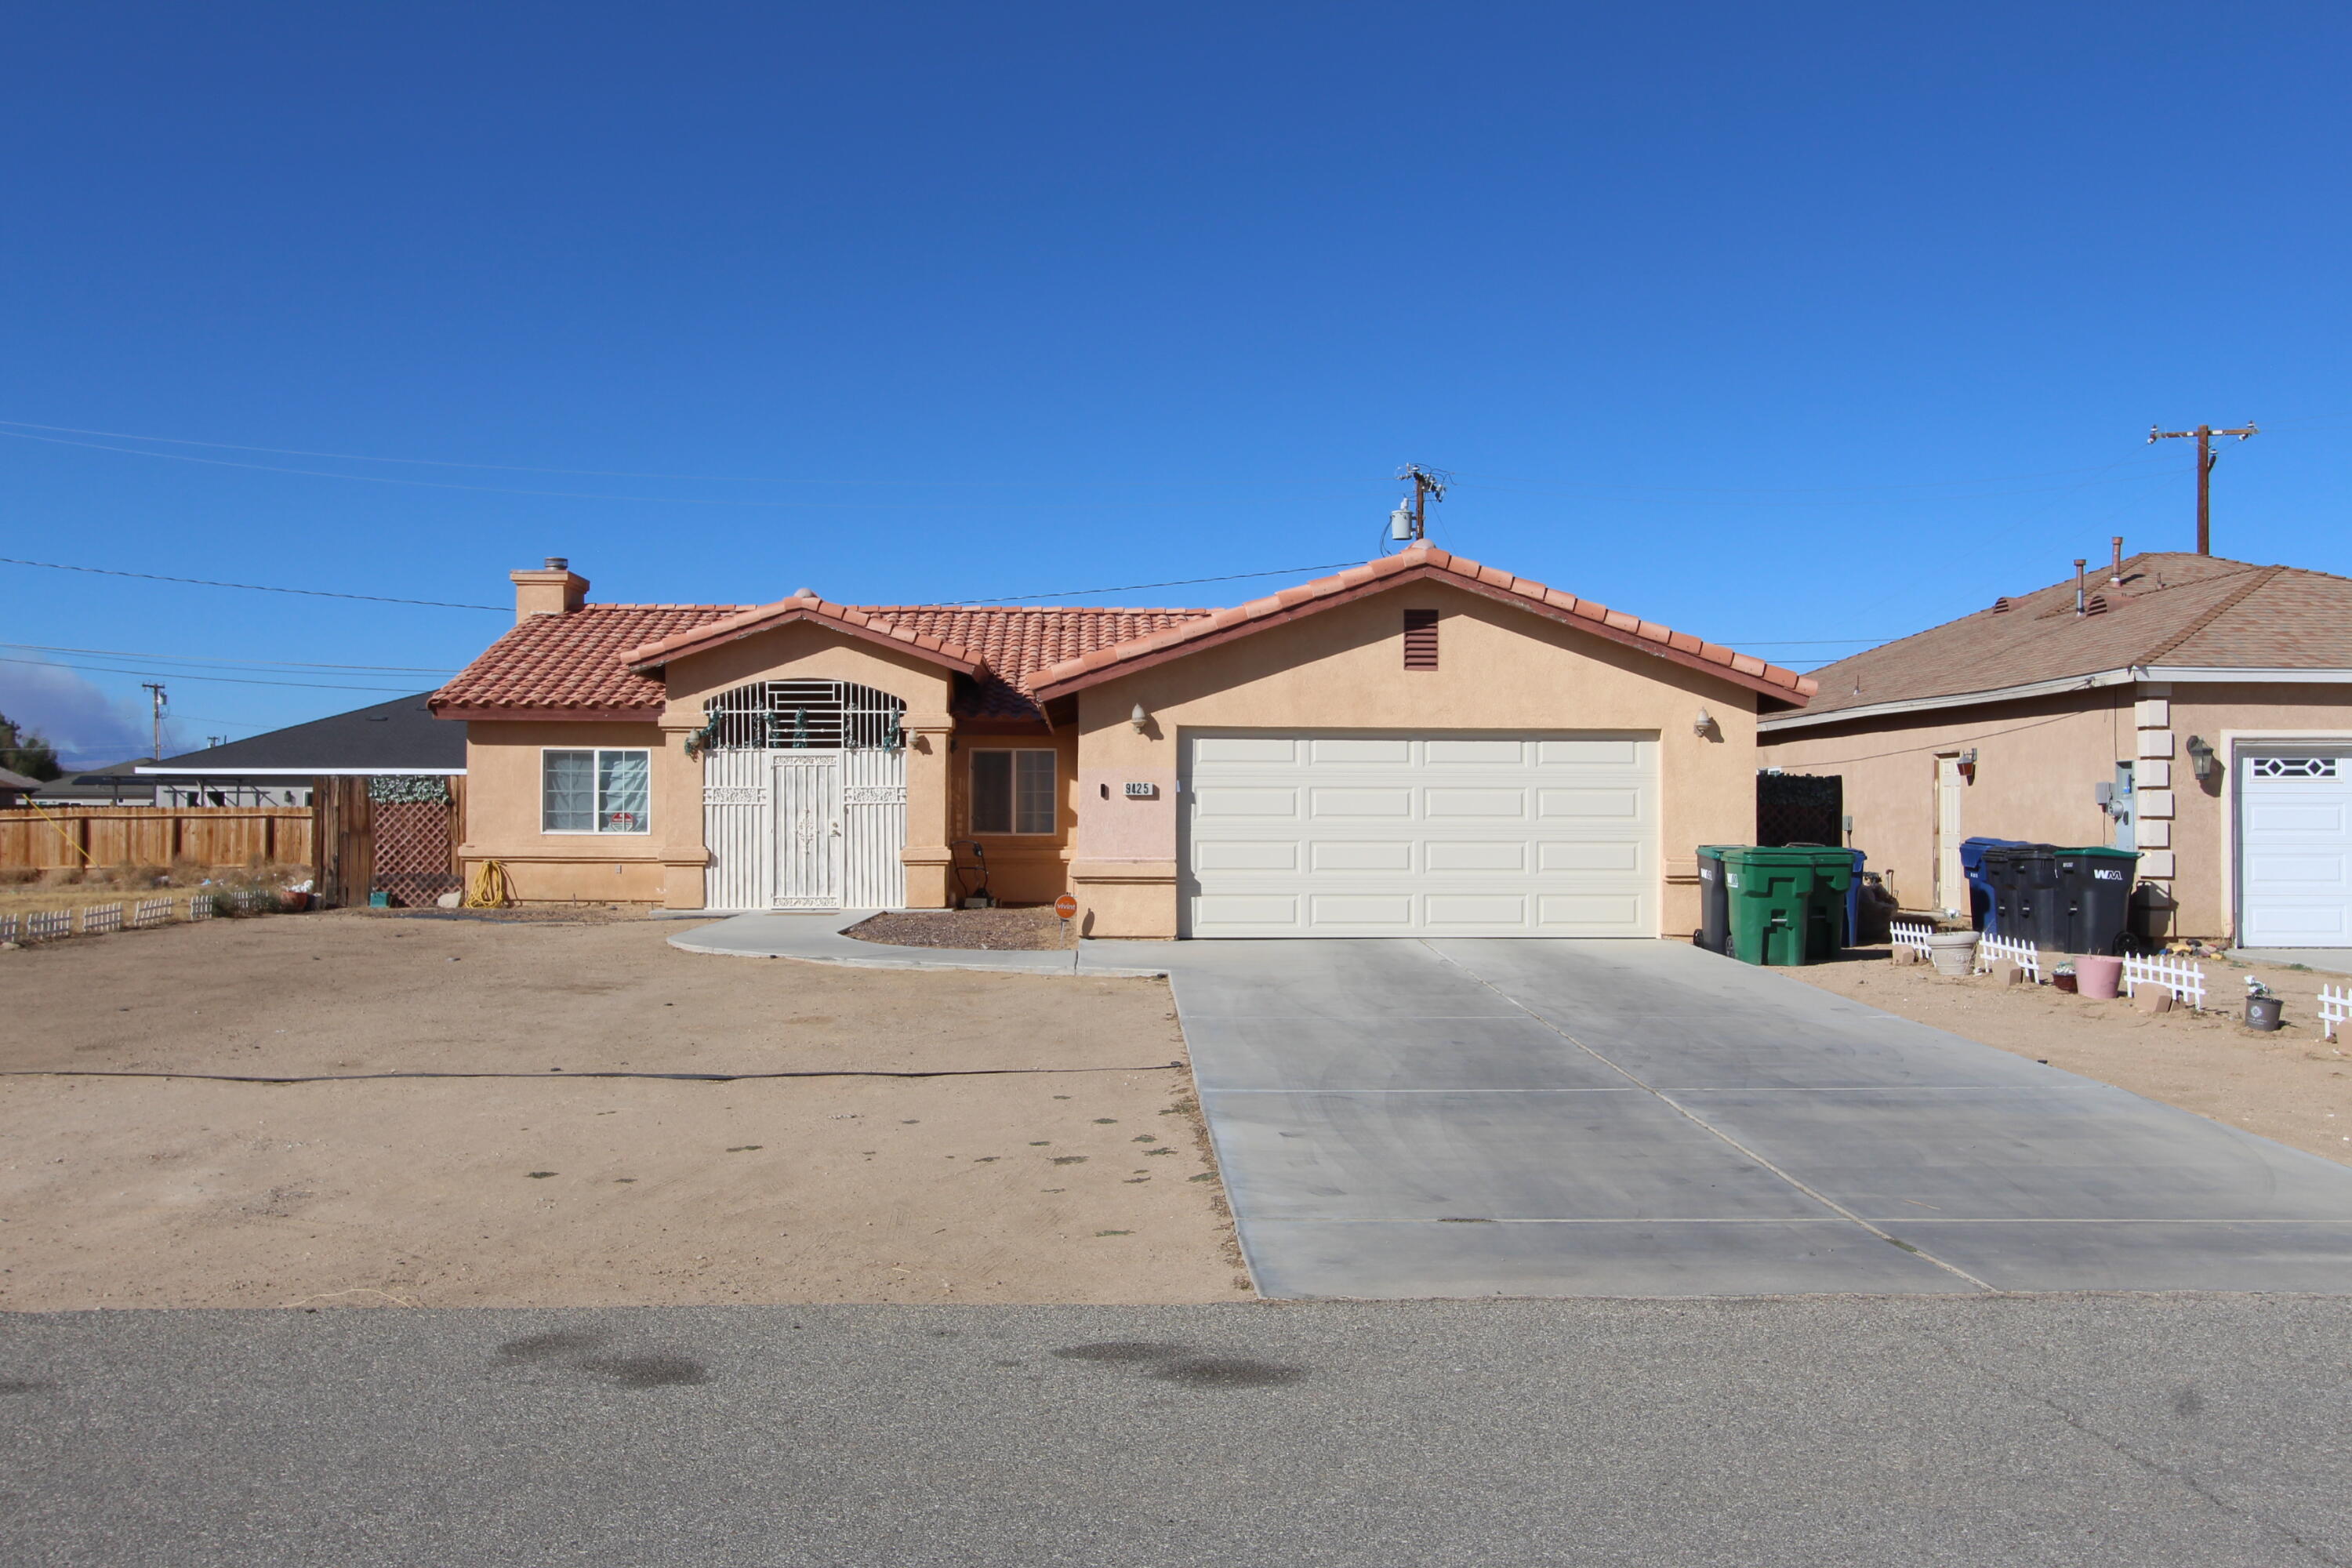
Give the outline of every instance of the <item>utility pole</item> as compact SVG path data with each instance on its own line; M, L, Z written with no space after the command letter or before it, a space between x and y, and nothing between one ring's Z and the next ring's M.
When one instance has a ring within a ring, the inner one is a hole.
M2197 553L2210 556L2210 473L2219 458L2211 449L2212 439L2216 435L2235 437L2242 441L2260 432L2251 419L2246 426L2218 429L2203 423L2190 430L2163 431L2152 425L2148 438L2149 445L2165 438L2194 438L2197 442Z
M1432 499L1443 502L1451 475L1443 470L1434 470L1417 464L1408 464L1398 475L1401 479L1408 479L1415 485L1411 505L1411 540L1414 542L1424 542L1426 537L1426 504Z
M166 700L165 687L160 683L141 683L143 689L151 691L152 710L152 759L159 763L162 760L162 727Z

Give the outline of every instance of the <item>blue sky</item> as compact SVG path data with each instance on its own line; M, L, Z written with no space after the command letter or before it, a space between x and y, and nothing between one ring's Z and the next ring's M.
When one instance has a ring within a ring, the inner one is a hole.
M2144 445L2149 424L2263 423L2217 473L2219 552L2351 573L2352 386L2346 384L2352 15L2336 6L2158 4L2123 5L121 5L16 9L0 58L0 364L1 555L122 570L499 605L508 569L565 553L610 600L759 602L805 585L852 603L1009 596L1360 560L1373 552L1404 461L1456 472L1432 533L1447 547L1801 667L1927 626L2069 573L2073 556L2194 543L2187 444ZM174 749L360 705L436 677L306 666L455 667L500 630L499 614L263 595L0 564L1 708L44 724L89 762L144 749L143 678L171 683ZM1079 602L1228 604L1280 584L1276 578L1104 595Z

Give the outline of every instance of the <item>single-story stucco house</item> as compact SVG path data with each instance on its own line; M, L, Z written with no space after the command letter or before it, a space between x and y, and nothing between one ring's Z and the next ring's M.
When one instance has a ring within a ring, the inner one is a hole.
M1906 906L1967 910L1959 847L1970 836L2134 848L2151 934L2217 938L2252 946L2352 946L2352 580L2308 570L2181 552L2124 554L2118 538L2105 569L1996 601L1958 619L1814 670L1821 691L1803 710L1769 713L1759 725L1764 764L1795 773L1840 776L1852 844L1888 873Z
M430 700L439 717L467 722L469 796L463 861L499 860L521 900L631 900L687 910L949 907L970 886L978 848L1001 900L1040 903L1071 892L1091 935L1124 937L1472 934L1686 936L1699 921L1695 847L1746 840L1753 826L1758 719L1801 707L1814 683L1753 658L1423 545L1230 609L839 605L805 590L765 605L594 605L564 560L515 574L518 624Z

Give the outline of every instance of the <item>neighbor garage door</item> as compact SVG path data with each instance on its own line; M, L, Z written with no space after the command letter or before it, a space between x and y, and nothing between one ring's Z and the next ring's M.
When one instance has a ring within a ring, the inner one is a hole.
M1185 732L1182 754L1182 931L1192 937L1469 935L1656 936L1656 742L1647 735L1576 732L1534 734L1259 731Z
M2340 748L2314 749L2286 753L2240 755L2235 763L2240 804L2241 944L2252 947L2352 946L2352 758Z

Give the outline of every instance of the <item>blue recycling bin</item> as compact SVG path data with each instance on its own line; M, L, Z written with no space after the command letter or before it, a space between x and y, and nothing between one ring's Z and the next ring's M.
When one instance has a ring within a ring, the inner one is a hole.
M1846 894L1843 945L1851 947L1856 944L1859 927L1859 907L1865 858L1864 851L1854 849L1850 851L1853 861L1853 876Z
M1984 934L1999 935L1998 908L1993 888L1982 868L1983 858L1990 848L2026 847L2032 842L1987 837L1972 837L1963 841L1959 852L1964 879L1969 889L1971 926Z

